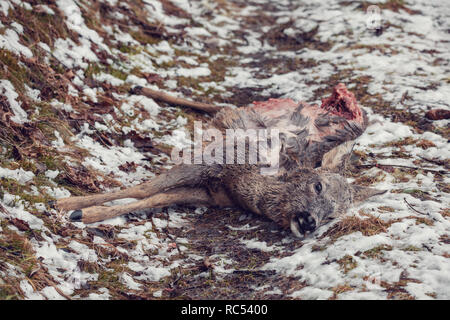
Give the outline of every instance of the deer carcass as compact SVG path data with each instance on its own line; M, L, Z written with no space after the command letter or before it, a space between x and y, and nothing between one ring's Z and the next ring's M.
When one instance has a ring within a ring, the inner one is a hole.
M273 99L263 102L255 102L250 106L239 108L216 107L175 98L144 88L138 88L134 91L171 103L187 105L215 115L210 122L210 127L224 133L230 129L256 129L279 130L279 169L271 175L260 174L267 164L260 161L253 163L228 163L224 161L217 163L180 164L152 179L137 186L109 193L59 199L53 204L60 210L76 210L70 215L71 220L92 223L141 209L179 205L189 205L231 207L237 207L270 218L283 228L290 229L297 236L301 237L343 213L356 202L364 200L383 191L349 184L345 178L339 173L350 153L355 139L365 130L367 123L366 115L358 105L354 96L342 83L334 88L331 96L322 100L321 106L308 104L303 102L298 103L290 99ZM101 206L102 203L123 198L142 199L133 203L113 206ZM249 150L246 146L244 157L248 157Z

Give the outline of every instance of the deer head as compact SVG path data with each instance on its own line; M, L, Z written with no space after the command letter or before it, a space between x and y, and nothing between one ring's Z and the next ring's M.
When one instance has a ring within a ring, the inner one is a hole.
M347 182L346 178L336 173L320 170L301 170L287 179L286 190L286 200L283 207L283 210L288 218L290 230L298 237L303 237L312 232L321 226L346 213L349 208L362 202L370 197L384 193L385 191L372 188L354 185Z

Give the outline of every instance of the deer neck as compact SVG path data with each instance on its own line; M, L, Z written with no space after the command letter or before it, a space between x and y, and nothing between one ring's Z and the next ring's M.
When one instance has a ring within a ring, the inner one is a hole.
M232 172L228 172L223 178L223 184L232 202L241 207L254 213L265 216L277 222L280 222L284 225L289 225L289 223L284 223L283 214L287 197L286 190L286 183L272 176L264 176L253 170L244 170L240 169Z

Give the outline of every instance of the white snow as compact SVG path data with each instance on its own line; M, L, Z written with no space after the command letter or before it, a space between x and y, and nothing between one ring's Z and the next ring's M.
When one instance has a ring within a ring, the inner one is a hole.
M22 44L21 44L19 40L19 36L16 31L15 31L11 29L7 29L4 34L0 34L0 48L3 48L12 52L18 55L23 55L27 57L27 58L31 58L33 55L30 49ZM19 28L19 32L20 34L20 30Z
M32 172L23 170L22 168L11 170L12 169L2 168L0 166L0 178L7 178L17 180L19 183L24 184L32 180L35 176Z
M450 14L447 3L409 0L404 5L422 12L415 15L383 9L382 16L389 26L377 37L366 26L367 15L354 4L345 5L340 1L305 0L298 4L283 0L273 3L274 12L266 12L277 25L264 25L259 10L268 0L245 3L237 10L231 2L218 6L215 2L171 0L194 17L195 27L186 19L167 15L159 1L145 0L143 9L148 13L147 22L164 25L169 32L178 32L177 26L185 24L183 38L173 44L170 40L143 46L134 39L131 32L126 34L115 24L102 27L114 44L118 42L136 49L132 54L120 53L125 59L107 59L108 65L129 75L124 82L105 71L93 76L96 81L112 86L137 85L158 89L156 85L148 83L146 77L130 74L134 67L144 73L155 73L161 77L164 91L182 97L179 76L197 80L211 76L212 69L205 58L212 64L222 58L233 63L226 69L224 81L202 80L201 89L218 91L225 102L233 94L231 89L255 88L261 96L279 96L315 102L329 92L330 78L337 77L355 91L360 85L367 86L368 98L363 106L368 113L370 125L358 141L354 149L375 155L367 161L376 160L378 164L423 167L435 170L446 170L443 166L423 162L418 164L413 161L423 158L446 161L450 158L450 146L445 136L430 132L418 133L413 126L385 118L371 109L371 100L378 96L386 102L386 108L409 111L422 117L429 108L449 109L449 29ZM450 207L449 195L442 188L450 179L424 170L406 176L410 180L402 182L393 174L378 168L365 170L364 175L381 178L372 186L392 191L368 201L349 211L346 216L355 215L364 220L360 210L386 221L399 219L384 231L368 237L357 231L335 239L319 237L333 225L323 226L293 250L291 236L272 243L247 236L262 229L253 215L242 217L241 226L226 226L234 235L234 245L266 254L274 253L261 270L273 270L278 278L291 277L306 286L288 294L276 286L263 294L299 299L328 299L334 297L336 287L345 286L352 289L335 295L337 299L387 299L389 294L385 286L395 286L405 275L410 280L402 288L415 299L449 299L450 271L448 238L450 223L440 212ZM120 282L129 289L138 291L171 275L180 265L188 268L204 258L190 247L196 244L188 237L175 239L171 232L175 227L179 233L195 227L191 222L209 209L199 207L194 213L180 208L166 210L169 215L147 218L148 211L132 215L133 221L120 217L88 226L96 228L101 224L121 229L114 237L126 243L113 246L108 239L95 236L91 244L83 241L88 231L83 223L72 224L83 234L65 237L55 233L40 215L49 210L41 203L31 204L3 189L1 203L9 214L0 213L0 220L8 215L26 221L32 230L40 230L43 240L30 239L32 246L60 290L69 295L89 281L97 281L98 273L81 272L78 261L97 263L102 269L109 261L97 254L97 248L113 248L129 257L125 265L129 270L119 274ZM113 113L129 118L125 126L116 124L112 115L103 115L104 123L80 123L80 129L72 138L76 146L90 153L80 163L87 168L97 170L99 182L107 175L127 187L152 178L162 156L139 152L130 139L123 141L123 145L106 146L93 138L101 131L128 133L133 130L150 138L155 143L164 143L181 149L191 144L186 117L166 119L166 114L173 115L178 109L164 107L147 96L112 92L112 96L119 102ZM106 46L104 37L87 26L81 10L91 1L57 0L56 5L64 14L67 27L79 35L79 43L69 39L55 39L52 47L40 42L35 45L44 49L49 60L52 56L76 74L67 93L87 103L98 103L97 97L104 93L102 88L85 84L85 70L90 63L102 63L93 48L118 58L120 50ZM31 50L23 44L24 21L0 22L0 47L18 56L33 58ZM291 21L292 25L281 31L284 36L301 41L301 35L318 28L313 42L285 52L268 43L267 34L273 28ZM5 96L14 122L24 124L33 119L33 113L27 114L12 83L7 79L0 79L0 95ZM23 270L7 264L7 274L16 276L26 299L63 299L51 285L38 292L24 278ZM67 197L72 193L54 182L64 170L60 168L42 172L49 185L41 187L32 186L30 194L38 195L42 192L56 199ZM232 274L235 263L232 252L211 255L217 277ZM38 174L22 169L0 168L0 179L13 179L24 185L32 185ZM413 144L402 147L406 157L395 157L396 148L385 145L406 138L430 140L436 146L425 149ZM70 99L50 102L59 111L77 114L78 107ZM51 145L60 152L67 148L60 132L55 129ZM106 287L89 293L88 299L112 299L112 295ZM69 223L65 213L50 210L50 222L60 224ZM19 1L0 1L0 11L8 18L8 13ZM25 84L26 93L31 101L39 102L40 91ZM280 72L285 61L296 61L299 69ZM137 164L135 172L124 172L118 168L128 162ZM351 257L353 264L350 270L344 271L341 259ZM425 193L430 199L421 200L413 196L414 189ZM249 17L262 23L254 29L246 24ZM376 257L366 256L365 251L382 248ZM436 127L447 128L449 120L433 122ZM47 6L39 5L49 15L59 14ZM319 41L329 44L329 49L319 49L315 45ZM107 205L123 204L133 200L122 198ZM126 2L106 0L111 5L128 6ZM265 65L265 58L279 59L279 63ZM205 92L185 87L199 97ZM116 11L113 16L121 20L128 18ZM152 296L162 298L163 290L156 290ZM361 83L360 76L369 78L366 85ZM16 227L8 226L8 230L20 233ZM209 47L216 47L218 52L210 53ZM33 8L27 3L22 3L29 11ZM255 219L250 226L245 219ZM417 210L411 210L405 200ZM151 163L143 157L153 158Z
M260 250L264 252L273 252L278 249L277 248L277 247L273 245L269 247L265 241L247 240L241 239L240 242L250 249L256 249Z
M12 84L9 80L0 80L0 94L6 96L10 107L14 115L11 119L15 122L21 124L28 122L28 117L26 112L22 109L21 104L17 101L18 95L14 88Z

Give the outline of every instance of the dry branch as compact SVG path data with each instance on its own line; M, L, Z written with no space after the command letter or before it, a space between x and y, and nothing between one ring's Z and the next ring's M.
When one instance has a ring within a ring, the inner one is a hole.
M179 106L187 107L210 114L214 114L222 108L211 104L192 101L182 98L178 98L165 93L164 92L138 86L132 89L133 93L141 94L156 100L162 101L172 105Z

